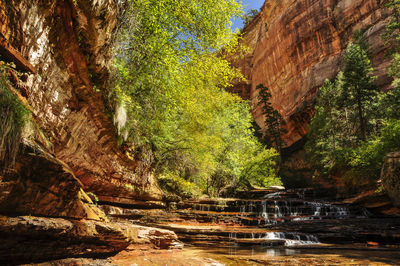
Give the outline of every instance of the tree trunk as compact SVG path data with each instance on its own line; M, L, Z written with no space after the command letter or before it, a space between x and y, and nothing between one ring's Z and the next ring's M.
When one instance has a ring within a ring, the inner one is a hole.
M357 100L358 109L360 124L361 136L361 140L365 141L366 139L366 126L365 119L363 115L363 113L361 101L359 97Z

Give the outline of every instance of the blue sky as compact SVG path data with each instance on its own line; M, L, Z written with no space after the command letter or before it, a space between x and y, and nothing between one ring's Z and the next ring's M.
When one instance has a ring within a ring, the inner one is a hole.
M263 5L265 0L243 0L243 5L245 6L244 11L246 12L250 9L255 9L259 10L262 5ZM233 24L232 29L241 28L243 25L243 23L241 19L237 19L233 21Z

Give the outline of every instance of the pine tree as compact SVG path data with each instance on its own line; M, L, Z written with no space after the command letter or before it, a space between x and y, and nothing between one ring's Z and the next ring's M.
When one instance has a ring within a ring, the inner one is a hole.
M286 123L282 116L277 110L273 108L271 101L270 101L272 96L268 88L260 84L255 88L259 90L258 101L258 106L262 106L262 113L266 119L264 121L266 129L264 133L264 142L269 148L274 147L280 152L284 144L281 136L287 132L283 127Z
M394 58L390 67L389 68L389 74L394 80L394 86L400 86L400 0L389 0L385 3L385 7L389 8L393 13L392 19L386 26L386 30L384 34L384 39L391 48L388 53Z
M373 69L369 58L367 52L364 48L365 44L361 38L356 43L351 42L346 49L344 71L343 70L344 80L344 88L338 104L343 108L349 108L356 107L357 111L357 121L359 126L358 135L361 140L366 140L368 133L368 125L369 115L366 111L369 105L373 102L379 91L379 89L374 82L376 78L372 75Z
M305 146L312 167L322 173L327 174L334 168L337 162L337 157L347 152L346 150L357 145L357 138L353 135L355 131L353 122L356 112L355 108L344 107L339 107L338 101L343 91L343 87L344 81L343 72L339 72L334 82L326 80L321 88L320 88L316 98L315 110L315 114L310 124L310 129L307 138L307 142Z
M386 30L383 37L386 42L393 48L389 50L389 54L393 59L391 64L388 69L388 74L394 79L392 84L393 88L382 97L380 104L380 109L382 109L384 113L385 119L400 119L400 53L400 0L389 0L385 2L384 6L390 9L393 13L392 19L386 26Z
M244 23L243 28L244 28L250 24L253 20L259 13L259 10L255 9L250 9L247 13L243 15L242 20L243 18L243 25Z
M392 20L386 26L386 30L384 34L384 38L391 46L393 48L391 52L398 52L400 49L400 0L389 0L385 2L384 6L392 11L393 11Z

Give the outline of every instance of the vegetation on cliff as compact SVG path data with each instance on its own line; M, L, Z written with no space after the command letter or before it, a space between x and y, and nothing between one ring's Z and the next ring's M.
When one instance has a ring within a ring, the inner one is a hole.
M254 19L259 13L259 10L255 9L251 9L247 11L246 14L243 15L243 28L247 27Z
M115 117L122 143L134 151L146 149L151 150L155 157L154 169L161 183L166 189L183 194L198 194L206 192L211 195L218 195L223 188L230 186L265 186L279 183L274 166L277 155L274 149L266 149L257 141L252 128L252 120L248 103L225 90L232 82L243 78L239 71L231 67L224 55L237 51L237 42L239 37L230 31L231 18L242 14L242 5L235 0L213 1L136 0L128 3L115 50L115 81L112 92L112 104L116 111Z
M269 90L270 89L260 84L255 88L259 90L258 101L258 105L262 107L262 113L264 116L264 132L260 132L262 136L261 138L266 145L271 148L273 147L280 152L284 144L282 137L287 131L283 128L286 124L285 120L284 120L279 111L272 106L271 99L272 96Z
M393 20L388 24L384 38L392 47L391 55L393 59L392 63L388 70L393 79L392 89L386 93L382 92L374 83L375 78L372 74L373 70L368 55L368 45L364 42L360 33L355 34L355 42L349 44L346 51L344 67L333 82L326 80L317 95L316 113L310 125L310 130L306 147L312 166L316 169L318 175L338 174L343 176L345 182L351 187L365 181L379 179L382 166L385 156L388 152L395 151L400 147L400 86L399 82L400 74L400 44L400 25L399 20L400 10L398 1L387 1L386 6L394 10Z
M14 165L16 156L19 150L21 138L22 130L28 118L29 112L11 90L10 84L8 80L7 71L11 71L9 66L2 62L0 62L0 112L1 116L0 123L0 176L5 171L10 170Z

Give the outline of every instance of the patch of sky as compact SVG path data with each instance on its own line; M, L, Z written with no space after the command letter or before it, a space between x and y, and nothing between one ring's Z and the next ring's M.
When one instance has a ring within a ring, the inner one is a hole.
M260 10L260 9L263 5L265 1L266 0L243 0L244 11L246 14L249 10L254 9ZM239 31L242 29L243 25L243 19L241 18L237 18L232 21L233 22L232 29L235 31Z

